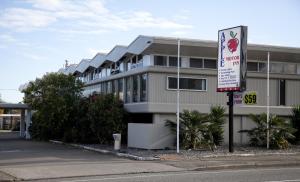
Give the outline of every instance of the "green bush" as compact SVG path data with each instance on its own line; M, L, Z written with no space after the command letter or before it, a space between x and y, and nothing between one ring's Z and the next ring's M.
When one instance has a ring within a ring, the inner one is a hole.
M209 120L211 124L209 126L209 130L212 134L214 144L218 146L221 145L224 139L224 134L223 136L224 130L224 126L223 126L225 122L225 118L224 116L225 112L225 108L221 106L213 106L215 107L211 107L209 116Z
M275 115L270 115L269 122L269 143L271 148L274 148L285 149L289 147L289 144L288 139L294 138L293 132L294 134L295 130L289 123L285 122L285 120ZM250 117L252 120L256 125L256 127L250 130L242 130L239 132L246 132L250 138L250 145L255 146L266 146L267 144L267 117L266 113L261 113L263 114L257 115L251 114Z
M31 136L34 138L43 140L54 139L60 139L64 138L65 133L67 129L71 127L73 123L73 116L72 114L76 108L81 96L82 87L82 83L80 81L76 80L74 76L55 73L50 73L42 77L42 79L37 79L34 81L29 83L29 85L26 89L22 91L25 95L24 102L28 104L35 112L32 119L32 124L30 127Z
M200 113L197 111L192 111L184 110L183 113L180 113L180 143L183 148L188 149L195 149L205 147L207 147L214 151L217 145L221 144L223 137L223 125L225 121L224 116L225 109L219 106L211 108L211 114L206 114ZM171 131L176 134L177 124L175 121L167 120L166 122L166 126L170 127Z
M292 141L295 143L300 143L300 105L293 107L292 112L291 122L293 127L297 130L294 135L295 135L295 139Z
M113 139L112 134L115 133L122 133L122 137L127 131L127 124L125 118L126 113L123 106L123 103L112 94L108 94L106 95L100 95L91 97L91 102L89 106L88 114L88 118L91 123L91 128L100 143L112 143Z

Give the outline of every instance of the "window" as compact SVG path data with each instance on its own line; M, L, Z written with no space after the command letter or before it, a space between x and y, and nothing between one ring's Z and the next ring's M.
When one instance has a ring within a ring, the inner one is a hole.
M270 66L270 72L275 73L282 73L283 71L283 64L279 63L271 63Z
M90 72L89 75L89 81L92 81L94 79L94 75L93 72Z
M102 93L106 94L107 92L107 82L103 82L102 85Z
M267 71L267 64L265 63L260 62L258 63L259 69L258 67L259 70L257 71L262 72L266 73Z
M129 116L129 122L132 123L153 123L153 114L151 113L131 113Z
M133 83L133 94L132 99L133 97L133 102L138 102L138 82L139 76L138 75L134 75L133 77L132 75Z
M123 101L123 79L119 79L118 82L118 95L119 99Z
M296 74L297 70L296 69L296 64L286 63L288 64L284 64L284 73L291 74Z
M206 89L206 79L194 78L180 78L180 82L179 85L180 89L188 90L192 90L205 91ZM177 89L177 77L168 77L168 89Z
M257 72L258 70L258 63L256 62L247 62L247 71L253 71Z
M203 59L199 58L190 58L190 67L197 68L203 68Z
M118 81L117 80L113 80L112 83L112 92L115 97L117 94L117 90L118 86L117 88L118 84Z
M286 105L285 100L285 80L279 80L279 105Z
M154 65L163 66L167 66L167 57L165 56L154 56Z
M138 62L142 61L143 57L143 55L139 54L141 55L138 55L137 60L138 58Z
M147 101L147 74L142 74L140 77L140 101L142 102Z
M217 64L215 59L204 59L204 68L215 69L217 68Z
M126 92L125 102L127 103L131 102L131 81L130 77L128 77L124 80L126 81L125 85L126 83L125 87L126 86L125 90Z
M126 62L125 66L126 64L126 71L129 71L131 68L131 62L129 61L127 62Z
M122 61L119 66L119 68L120 72L124 72L124 63Z
M177 67L178 66L177 62L178 64L178 58L176 57L171 57L170 55L169 60L169 66L172 67ZM179 58L179 65L181 68L181 58Z
M107 83L107 92L105 93L112 93L112 83L113 82L109 81L105 83Z

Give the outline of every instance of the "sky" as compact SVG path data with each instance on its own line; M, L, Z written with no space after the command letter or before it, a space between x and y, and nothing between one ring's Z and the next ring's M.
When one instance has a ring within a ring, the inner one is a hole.
M295 47L300 47L300 0L254 0L250 1L244 0L228 0L224 1L216 0L137 0L0 0L0 91L1 99L7 102L17 103L22 101L23 94L18 91L20 85L42 76L48 72L56 72L63 66L66 59L71 63L78 63L84 58L92 58L98 52L107 53L116 45L129 45L138 35L161 36L188 38L217 41L218 30L240 25L248 26L248 43L277 45Z

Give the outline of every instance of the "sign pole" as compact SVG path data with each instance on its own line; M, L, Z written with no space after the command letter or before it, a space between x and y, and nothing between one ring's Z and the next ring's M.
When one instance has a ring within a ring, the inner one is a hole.
M269 114L270 116L269 111L269 62L270 54L268 51L267 60L267 149L269 149Z
M233 99L234 91L233 93L232 91L227 93L229 100L228 104L229 108L229 152L232 153L234 152L233 136Z
M179 107L180 91L180 86L179 88L180 80L179 76L180 68L180 39L178 39L178 49L177 64L177 114L176 112L177 118L177 153L179 153L179 110L180 112Z

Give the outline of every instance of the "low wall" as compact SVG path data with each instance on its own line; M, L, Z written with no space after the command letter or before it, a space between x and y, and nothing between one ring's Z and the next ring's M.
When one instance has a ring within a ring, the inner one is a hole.
M159 149L170 148L174 147L175 136L173 135L168 127L165 127L165 124L163 123L144 124L138 123L129 123L128 126L128 147L136 148L151 149Z

